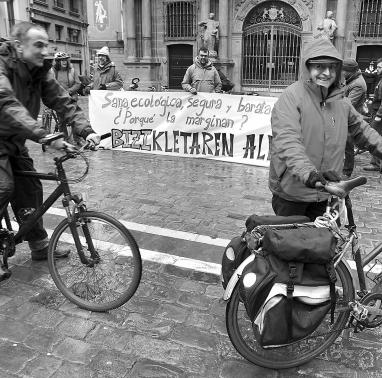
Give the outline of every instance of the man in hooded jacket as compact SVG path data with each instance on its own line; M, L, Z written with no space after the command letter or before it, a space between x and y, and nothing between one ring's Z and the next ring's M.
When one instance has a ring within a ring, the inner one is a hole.
M30 208L36 208L42 205L43 197L42 185L39 179L30 177L13 177L13 170L35 171L34 164L25 145L27 139L38 142L48 133L37 120L41 101L48 107L55 110L66 122L72 125L76 134L84 138L94 145L99 144L100 138L93 130L77 103L57 81L46 58L48 54L48 36L45 30L41 26L27 22L21 22L12 28L12 41L2 42L0 49L0 216L10 200L16 218L20 222L20 215L23 209ZM47 233L43 226L43 222L41 218L25 237L31 250L32 260L47 260L48 238ZM64 147L63 140L59 139L51 143L52 148L60 149ZM64 257L68 255L65 251L56 251L56 257Z
M120 90L123 85L123 81L119 73L116 69L115 64L110 59L110 54L109 49L106 45L97 52L98 60L98 64L96 68L94 73L93 82L86 88L85 92L89 94L90 89L99 90Z
M324 213L329 194L316 188L317 183L324 184L328 181L339 181L342 172L346 140L349 132L357 146L368 150L377 156L382 158L382 137L364 121L362 115L355 110L349 99L344 97L343 89L340 84L340 78L342 62L341 56L330 41L325 39L317 39L307 45L303 55L303 76L284 91L273 108L271 122L273 137L271 145L271 156L269 176L269 188L273 194L272 207L277 215L306 215L312 220Z
M193 94L197 94L198 92L217 93L221 93L222 83L219 74L209 59L209 51L205 48L200 48L199 53L194 62L194 64L189 67L186 72L182 82L182 88L187 91Z

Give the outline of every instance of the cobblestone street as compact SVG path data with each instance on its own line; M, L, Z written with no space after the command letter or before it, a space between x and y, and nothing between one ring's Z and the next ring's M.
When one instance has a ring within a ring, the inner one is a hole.
M218 275L144 260L142 282L132 300L120 308L107 313L92 313L79 309L66 300L55 287L50 277L46 263L31 262L26 246L22 244L11 261L13 274L10 280L0 284L0 377L221 377L381 377L382 346L380 329L353 335L311 362L298 368L281 371L273 371L249 364L236 353L226 333L224 314L226 305L221 299L223 292ZM91 166L89 175L83 182L72 186L78 191L87 192L89 209L100 209L124 221L206 236L215 239L230 239L243 231L245 217L252 213L271 214L270 195L267 186L267 169L201 159L176 158L135 153L111 151L89 152ZM382 240L379 230L382 226L382 199L379 174L367 173L368 183L355 191L352 197L362 245L366 252ZM192 242L175 237L132 231L141 248L219 264L224 247L212 244ZM52 170L53 152L42 153L39 146L31 144L31 153L36 161L36 167L44 171ZM77 178L84 170L83 162L78 159L67 164L70 174ZM360 167L368 163L367 155L356 158L357 166L356 175L361 173ZM50 229L58 220L49 214L46 221ZM49 193L55 184L47 184L45 194ZM55 203L54 208L60 208L61 203Z

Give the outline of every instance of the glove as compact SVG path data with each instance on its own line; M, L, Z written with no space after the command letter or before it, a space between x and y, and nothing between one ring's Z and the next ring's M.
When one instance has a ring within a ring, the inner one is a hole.
M107 89L105 84L100 84L98 89L101 90L106 90Z
M85 87L83 91L85 95L89 95L90 93L90 87Z
M191 88L190 90L190 94L191 93L196 95L197 94L197 90L195 88Z
M317 171L318 170L315 170L311 171L306 182L305 181L305 186L315 189L316 187L316 183L319 182L325 185L327 182L322 173Z
M336 173L335 171L330 170L322 173L323 177L328 181L334 182L338 182L341 181L341 176Z
M101 138L99 134L95 133L91 133L86 137L86 141L89 142L89 146L90 148L94 148L95 146L99 145Z

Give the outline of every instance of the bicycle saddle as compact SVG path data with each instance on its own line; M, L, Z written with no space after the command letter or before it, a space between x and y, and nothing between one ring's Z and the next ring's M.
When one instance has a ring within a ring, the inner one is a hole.
M361 176L350 180L345 181L333 182L329 182L325 185L325 189L327 192L340 198L344 198L350 191L356 187L366 184L367 180L366 177Z

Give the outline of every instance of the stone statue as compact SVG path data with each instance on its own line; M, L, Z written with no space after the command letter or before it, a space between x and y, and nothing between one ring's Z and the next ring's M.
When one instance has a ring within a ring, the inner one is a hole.
M329 40L333 41L335 37L335 32L337 28L336 21L335 23L333 12L331 11L327 11L326 16L326 18L324 18L322 25L324 33L327 35Z
M201 34L202 46L207 48L209 51L209 56L213 58L217 57L218 50L219 30L219 22L214 20L214 13L209 13L209 19L205 21L200 22L199 25L201 28Z

